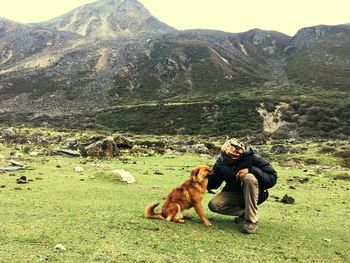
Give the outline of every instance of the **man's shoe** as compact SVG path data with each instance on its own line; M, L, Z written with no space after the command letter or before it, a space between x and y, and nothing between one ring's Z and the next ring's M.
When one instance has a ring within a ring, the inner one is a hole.
M233 221L238 224L245 222L244 214L240 215L242 216L235 217Z
M244 233L251 234L256 232L258 228L258 224L256 223L254 223L250 221L246 220L246 222L243 226L241 231Z

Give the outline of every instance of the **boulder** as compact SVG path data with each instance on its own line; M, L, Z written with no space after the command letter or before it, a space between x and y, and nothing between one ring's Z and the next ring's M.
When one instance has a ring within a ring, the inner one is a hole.
M296 201L295 200L293 197L289 196L286 194L285 194L282 199L281 202L287 204L292 204Z
M134 141L131 139L126 137L119 134L117 134L113 136L113 140L116 145L119 149L131 149L134 145Z
M112 137L108 137L103 139L102 139L91 144L86 146L81 146L80 148L80 152L83 157L88 157L86 156L93 157L103 158L102 157L112 158L115 156L119 155L119 151Z
M129 184L135 183L136 181L134 177L128 172L124 170L116 169L118 170L113 170L113 173L119 178L123 181L128 183Z
M67 157L80 157L80 153L76 151L63 149L57 149L52 151L52 155L61 155Z

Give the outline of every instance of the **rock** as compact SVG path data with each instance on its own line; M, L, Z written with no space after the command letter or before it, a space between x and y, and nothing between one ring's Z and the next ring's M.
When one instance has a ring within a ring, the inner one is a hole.
M85 170L84 168L80 166L76 166L75 168L74 166L74 170L77 172L81 172Z
M290 158L286 159L282 164L281 162L281 166L286 167L294 167L299 165L300 164L300 160L296 158Z
M59 245L58 243L55 247L55 249L60 252L67 250L66 249L63 245L59 243Z
M28 183L27 177L23 175L24 176L22 176L18 179L16 180L17 184L24 184Z
M312 165L319 164L319 160L318 160L314 158L309 158L304 161L306 163L304 164Z
M21 170L25 170L28 168L24 167L16 166L18 167L0 167L0 172L5 171L5 172L8 171L14 171Z
M68 157L80 157L80 153L76 151L70 150L60 149L56 149L58 150L53 150L52 153L54 155L60 155Z
M271 153L278 154L292 154L300 152L296 149L290 146L287 146L279 144L277 145L273 145L270 151Z
M126 137L119 134L117 134L113 136L113 140L117 147L117 148L122 149L131 149L133 146L134 145L134 141L131 139Z
M185 146L181 147L180 151L183 152L187 152L199 154L208 154L210 153L208 148L207 148L205 144L200 143L198 144L191 145L189 146Z
M159 175L163 175L163 173L157 170L153 172L155 173L153 174Z
M320 153L332 153L336 152L336 148L333 146L323 146L325 147L321 147L318 151Z
M113 170L113 173L118 176L121 180L128 183L129 184L135 183L136 181L134 177L128 172L124 170L116 169L118 170Z
M281 202L287 204L292 204L296 201L295 200L294 198L289 196L286 194L285 194L282 199Z
M328 243L331 243L331 239L325 238L322 240Z
M91 144L87 146L84 146L80 147L80 152L83 157L88 157L86 156L93 157L97 157L99 158L103 157L112 158L115 156L119 155L119 151L112 137L108 137L103 139L102 139Z
M28 140L26 135L14 129L10 129L6 130L3 130L1 134L1 136L5 144L24 144L28 143Z
M26 166L16 161L12 160L10 160L10 164L13 166L25 167Z
M309 181L309 178L302 178L298 180L300 184L301 182L302 184Z

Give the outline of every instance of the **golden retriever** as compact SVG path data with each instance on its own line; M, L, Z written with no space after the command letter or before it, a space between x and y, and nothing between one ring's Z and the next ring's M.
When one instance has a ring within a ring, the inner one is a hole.
M211 168L207 165L199 165L191 170L190 177L177 187L173 189L167 197L163 206L161 213L155 213L154 210L159 204L158 202L153 202L147 205L145 209L145 218L162 219L168 221L172 221L182 223L184 222L184 218L189 218L189 216L184 216L182 212L184 209L188 209L194 207L198 215L202 221L207 227L212 225L209 220L205 217L202 206L202 200L206 191L208 181L207 177L212 174Z

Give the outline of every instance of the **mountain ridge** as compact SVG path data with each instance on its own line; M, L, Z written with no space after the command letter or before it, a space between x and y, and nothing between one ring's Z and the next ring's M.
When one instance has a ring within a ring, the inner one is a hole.
M220 111L232 116L233 124L250 133L263 130L262 120L257 110L262 103L272 110L281 102L299 106L295 109L291 106L283 112L290 130L300 133L319 129L317 120L306 122L314 107L333 109L331 113L322 113L323 125L324 133L348 134L349 120L346 114L335 114L335 112L346 109L349 105L343 98L349 92L350 82L350 51L347 45L350 41L350 24L332 26L320 25L301 29L293 36L270 30L251 29L245 32L233 33L214 30L176 30L155 18L136 0L101 0L77 8L63 15L41 23L27 25L0 19L0 110L23 121L34 122L45 116L53 122L59 123L70 114L74 124L79 120L85 123L93 123L113 129L141 130L130 118L137 119L147 131L152 129L150 119L152 115L142 115L149 111L156 115L163 111L174 117L173 122L179 124L174 131L181 132L194 132L193 124L181 117L184 107L197 112L203 122L209 121L210 127L205 129L196 126L200 132L226 132L234 128ZM251 130L238 115L247 114L256 123ZM232 100L233 104L240 105L241 109L229 108L226 102ZM151 104L160 111L150 110ZM337 118L337 127L331 127ZM126 105L139 105L139 109ZM161 133L167 132L158 125ZM180 104L194 101L196 104ZM125 116L126 120L121 120L119 116ZM156 116L159 121L163 120L161 116ZM7 117L0 119L9 122ZM175 103L167 106L163 103ZM96 17L96 23L91 21ZM319 95L313 98L315 92Z

